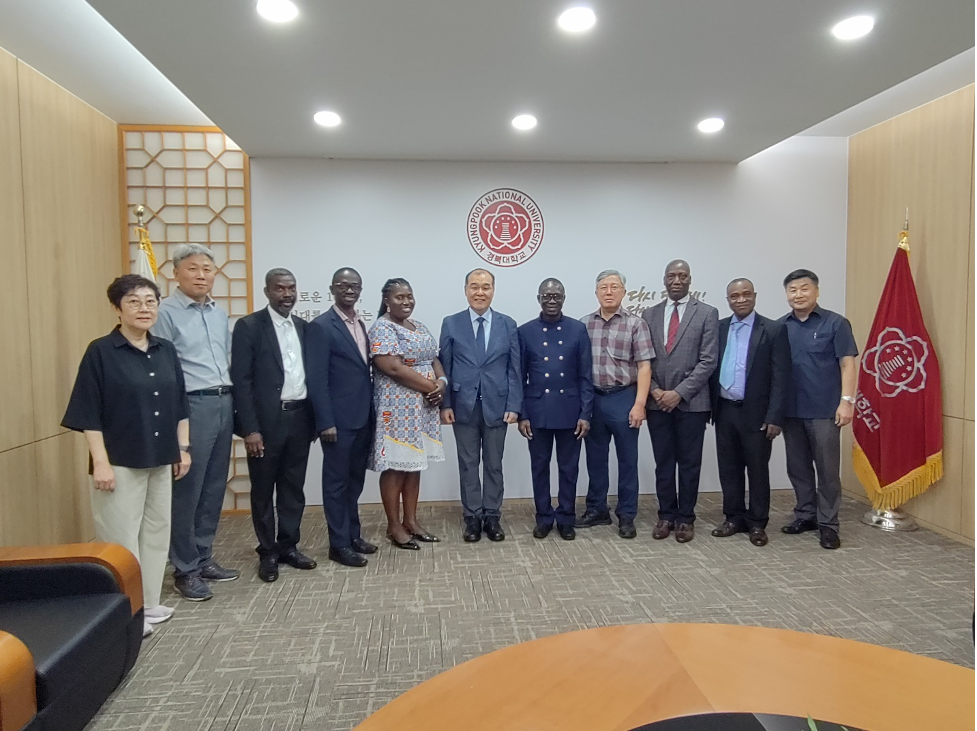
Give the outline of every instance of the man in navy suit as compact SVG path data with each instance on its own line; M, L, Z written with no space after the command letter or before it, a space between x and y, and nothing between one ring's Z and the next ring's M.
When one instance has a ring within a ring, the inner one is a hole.
M773 440L781 433L791 368L790 344L784 324L766 318L755 312L756 294L751 280L741 278L729 282L725 297L734 316L719 321L719 343L720 365L709 378L720 482L723 494L724 522L712 531L714 537L727 537L749 530L749 541L757 547L769 542L765 530L769 516L770 493L769 462ZM749 509L746 503L746 477L749 481Z
M323 451L322 476L323 505L329 533L329 558L341 564L356 567L366 566L367 561L361 554L375 553L378 548L361 537L358 501L363 489L367 463L374 428L373 387L368 351L368 338L366 328L355 307L362 291L362 279L354 269L344 268L334 274L330 288L336 305L309 324L306 339L306 372L309 398L312 402L316 425Z
M316 562L298 551L300 525L305 505L304 486L310 446L315 434L312 410L308 400L303 354L307 322L290 314L296 300L296 279L288 269L275 268L266 273L264 290L269 306L236 321L233 332L230 371L235 418L235 432L244 439L251 485L250 497L253 526L258 540L259 578L267 582L277 581L279 561L304 570L316 568ZM278 526L276 539L276 511Z
M469 308L444 319L441 328L439 357L449 382L442 404L442 423L453 424L458 457L461 495L465 525L463 537L466 542L479 541L483 530L491 541L503 541L505 536L500 523L504 487L502 464L507 425L517 422L522 402L522 384L517 326L512 318L491 309L495 288L495 275L483 269L475 269L466 276L465 289ZM480 461L485 461L481 481L478 472Z
M586 327L581 321L564 317L565 288L559 280L549 278L540 284L537 297L541 310L540 316L518 327L524 380L524 397L519 432L528 439L536 513L535 539L543 539L550 533L555 519L559 535L565 540L574 540L575 503L581 443L589 431L594 399L591 346ZM550 485L550 466L555 441L559 479L557 511L552 508Z

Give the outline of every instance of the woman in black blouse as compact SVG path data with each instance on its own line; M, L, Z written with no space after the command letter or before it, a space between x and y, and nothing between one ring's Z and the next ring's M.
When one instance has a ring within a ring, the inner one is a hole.
M82 360L62 426L84 432L91 456L90 466L93 488L91 496L97 540L125 546L140 561L144 598L144 634L152 633L152 624L169 620L174 610L159 603L170 538L172 479L181 479L190 468L188 406L182 370L173 345L148 333L157 320L160 292L154 282L131 273L116 279L108 288L107 294L120 322L111 333L90 343Z

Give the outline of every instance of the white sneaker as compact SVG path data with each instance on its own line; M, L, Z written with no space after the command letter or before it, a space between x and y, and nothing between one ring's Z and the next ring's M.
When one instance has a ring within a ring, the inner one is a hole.
M154 633L154 628L148 621L144 621L143 639Z
M144 609L144 618L147 623L152 625L161 623L167 621L173 616L175 609L164 605L158 605L158 606Z

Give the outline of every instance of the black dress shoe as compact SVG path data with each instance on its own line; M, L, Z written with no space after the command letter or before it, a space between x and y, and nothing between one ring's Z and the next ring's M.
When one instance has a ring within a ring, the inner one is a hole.
M504 541L505 535L498 518L486 518L483 523L483 530L490 541L497 542Z
M626 539L632 539L636 537L636 530L632 519L619 518L619 536Z
M429 543L433 543L440 542L440 539L436 536L426 531L418 533L411 531L411 536L415 539L422 542Z
M820 544L822 548L831 550L839 548L841 544L838 533L834 529L826 527L820 527Z
M574 526L570 525L561 525L563 524L557 526L558 532L562 539L569 541L575 539L575 531Z
M362 554L371 554L376 553L378 549L377 546L361 538L352 539L351 546L355 552Z
M729 537L738 533L744 532L744 528L737 524L727 520L719 526L715 528L710 532L713 537Z
M365 567L369 562L351 547L346 547L336 548L330 547L328 553L328 559L349 567Z
M270 583L275 581L279 578L278 561L274 555L262 555L259 560L258 576L262 581Z
M545 539L552 530L552 524L541 524L537 523L532 533L533 537L537 539Z
M413 550L420 550L420 546L411 538L402 543L396 540L394 536L388 534L388 538L392 545L400 549Z
M463 533L463 540L470 543L477 542L481 539L482 527L480 519L476 517L467 517L465 520L465 527Z
M796 519L789 524L782 527L781 531L786 534L796 535L804 532L818 530L819 526L816 520L808 520Z
M587 509L575 522L575 527L580 528L591 527L599 525L611 525L612 521L608 511L601 512L591 509Z
M295 568L303 570L310 570L316 568L317 562L311 558L303 554L297 550L292 550L280 556L279 561L287 564Z
M768 543L768 536L763 528L751 528L749 532L749 541L755 546L762 547Z

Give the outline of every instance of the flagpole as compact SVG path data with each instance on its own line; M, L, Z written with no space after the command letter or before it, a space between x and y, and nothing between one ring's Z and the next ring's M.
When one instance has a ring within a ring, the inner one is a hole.
M887 532L908 532L915 531L919 527L914 518L898 508L891 510L883 510L869 509L861 518L862 523ZM909 209L907 206L905 217L904 227L898 238L898 247L906 251L908 256L910 250L908 233L909 229Z

